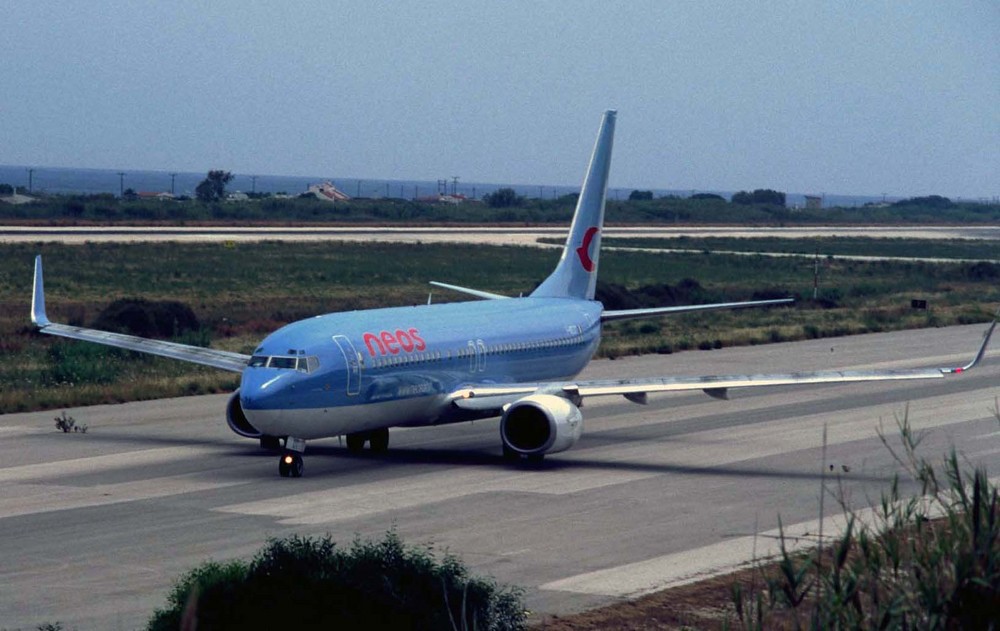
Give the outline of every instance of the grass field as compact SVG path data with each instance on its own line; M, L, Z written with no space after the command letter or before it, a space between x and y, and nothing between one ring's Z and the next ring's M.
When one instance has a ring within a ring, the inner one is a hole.
M733 252L756 252L812 254L818 253L822 256L878 256L908 258L925 258L987 260L1000 260L1000 245L996 241L956 239L931 241L924 239L846 237L794 238L764 237L760 238L684 237L673 238L607 238L602 241L605 246L643 248Z
M324 312L426 303L431 279L512 295L529 291L552 269L558 253L534 248L449 245L269 242L230 244L30 244L0 246L0 378L0 413L221 391L237 387L234 374L54 338L34 333L28 321L33 255L44 256L49 317L56 321L90 326L107 304L121 297L182 301L193 309L213 347L249 353L263 336L284 323ZM964 263L944 264L824 260L820 275L820 301L812 301L813 267L800 260L708 254L661 254L607 251L601 259L601 281L625 287L641 298L663 294L662 287L693 278L700 286L692 297L699 302L787 296L802 298L793 308L727 312L628 322L607 327L600 353L605 356L696 349L988 320L1000 299L1000 265ZM459 295L435 289L434 302L464 299ZM912 298L928 300L928 311L910 309Z

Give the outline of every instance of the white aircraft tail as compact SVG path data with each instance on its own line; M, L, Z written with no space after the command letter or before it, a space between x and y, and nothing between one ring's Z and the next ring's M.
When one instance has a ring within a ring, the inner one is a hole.
M601 236L603 228L606 194L616 117L616 111L608 110L604 115L564 249L556 269L530 296L537 297L565 297L592 300L595 294Z

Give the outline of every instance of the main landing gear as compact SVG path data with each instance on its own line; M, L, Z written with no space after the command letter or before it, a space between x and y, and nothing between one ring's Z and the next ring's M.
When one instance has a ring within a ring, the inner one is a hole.
M363 451L366 441L369 445L372 453L383 453L388 450L389 440L389 431L387 427L381 429L364 432L350 433L346 435L346 441L348 449L353 453L360 453Z
M281 477L288 477L297 478L302 477L304 470L304 462L301 454L305 451L305 440L299 439L290 436L285 439L284 444L285 451L279 459L279 473Z
M513 463L520 463L524 461L532 465L536 465L542 462L545 454L536 454L524 455L516 451L505 444L503 444L503 456L506 461Z

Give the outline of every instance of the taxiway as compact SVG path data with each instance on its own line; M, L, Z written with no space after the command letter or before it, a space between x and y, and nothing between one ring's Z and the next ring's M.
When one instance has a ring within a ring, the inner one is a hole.
M1000 424L995 416L1000 386L1000 351L992 349L981 367L967 374L931 381L756 390L722 402L700 394L650 396L650 406L638 406L620 398L587 400L584 437L573 450L549 457L537 468L513 468L502 460L496 420L427 429L393 430L389 454L353 456L334 439L309 443L304 479L278 478L275 456L229 432L224 420L225 394L66 410L90 431L67 435L54 430L56 412L0 415L0 625L17 628L58 621L79 630L139 627L164 600L173 579L206 559L249 557L270 537L328 533L345 544L355 536L376 537L394 527L407 543L428 544L461 557L473 570L525 588L533 617L579 610L727 569L772 545L779 514L790 536L815 541L821 483L861 508L876 499L898 467L878 438L879 424L892 437L896 418L907 413L914 426L927 432L922 453L937 462L952 443L971 461L999 472ZM974 353L985 324L593 362L584 375L593 378L670 374L721 374L819 369L961 365ZM829 431L826 468L822 459L823 425ZM837 504L827 495L827 516Z

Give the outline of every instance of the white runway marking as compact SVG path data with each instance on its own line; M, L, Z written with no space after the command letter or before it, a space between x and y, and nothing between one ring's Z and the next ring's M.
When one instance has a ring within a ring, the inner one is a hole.
M220 482L207 482L202 474L188 474L180 476L164 477L125 483L76 487L41 484L17 484L6 486L0 492L0 519L55 511L84 508L171 496L246 484L242 481Z
M469 472L458 477L454 471L442 471L410 477L400 486L389 488L382 482L367 483L343 488L297 494L284 497L221 507L217 511L276 517L284 525L300 525L330 523L384 512L395 511L485 493L536 493L550 495L562 495L654 477L659 474L650 472L566 471L512 471Z
M820 520L815 519L752 535L737 537L707 546L569 577L540 585L538 589L627 598L634 598L653 592L697 582L752 566L755 560L773 559L780 555L782 532L786 551L793 553L814 548L819 542ZM823 540L829 542L844 534L848 518L843 514L835 514L822 519ZM855 511L855 533L859 526L875 529L883 522L877 509L863 508ZM943 515L941 510L932 505L928 512L931 517ZM990 478L993 485L1000 481L1000 477Z
M17 482L42 480L103 472L131 467L145 467L154 466L178 460L218 454L218 448L203 446L185 446L142 450L67 460L62 460L12 467L0 468L0 484Z
M106 505L201 491L245 484L250 481L209 481L205 475L200 473L155 478L122 483L73 486L65 483L77 476L112 471L131 467L146 468L217 453L216 449L205 447L174 447L137 451L11 467L0 469L0 519L41 513Z

